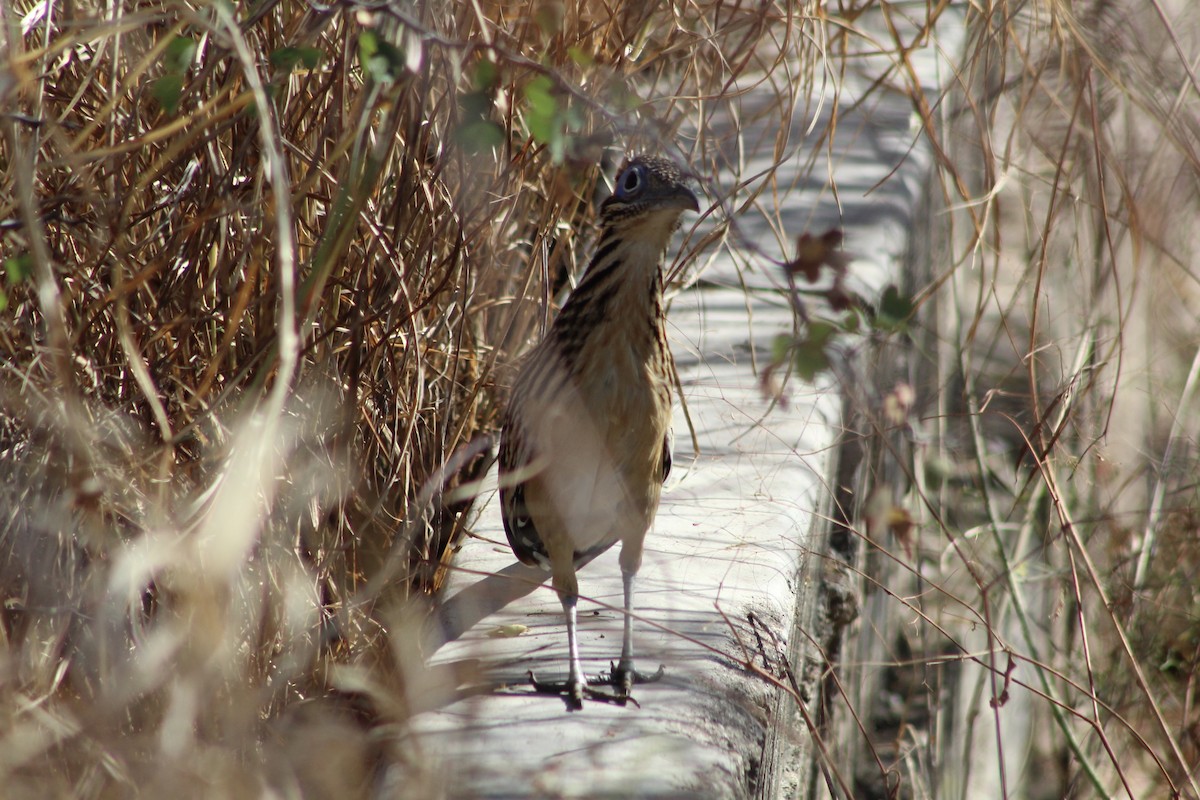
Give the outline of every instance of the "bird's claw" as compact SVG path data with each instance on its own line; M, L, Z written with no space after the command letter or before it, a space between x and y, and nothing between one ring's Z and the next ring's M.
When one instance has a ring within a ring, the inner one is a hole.
M526 673L529 680L536 693L541 694L553 695L562 697L569 710L581 710L583 706L583 698L586 693L590 696L589 686L578 681L567 680L563 681L539 681L534 672L531 670Z
M584 697L591 700L624 706L630 703L640 709L640 704L629 693L633 684L658 681L664 673L664 669L661 665L653 675L644 675L631 668L624 671L614 665L609 673L603 673L594 679L595 683L613 687L616 691L611 693L598 689L588 683L568 680L560 681L540 681L532 670L526 673L535 693L562 697L570 711L582 710Z
M648 675L637 670L630 664L615 664L610 663L610 672L602 673L596 677L596 682L605 685L613 686L622 696L628 697L633 686L637 684L651 683L656 682L664 676L665 668L661 663L654 673Z
M609 693L588 685L585 690L589 699L621 706L625 706L631 702L637 708L641 708L640 703L626 691L618 690L614 693Z

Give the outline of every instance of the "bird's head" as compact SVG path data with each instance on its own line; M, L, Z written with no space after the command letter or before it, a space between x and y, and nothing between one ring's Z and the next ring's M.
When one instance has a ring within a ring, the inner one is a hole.
M686 210L699 211L699 202L687 183L686 175L671 161L661 157L642 155L627 160L618 173L614 193L602 203L600 211L601 223L607 225L653 219L667 225L671 231L678 225L680 215Z

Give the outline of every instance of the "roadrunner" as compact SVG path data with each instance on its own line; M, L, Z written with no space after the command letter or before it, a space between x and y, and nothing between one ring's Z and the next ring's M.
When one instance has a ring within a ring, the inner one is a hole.
M565 685L533 683L539 691L564 692L571 707L581 708L584 694L600 695L589 687L580 662L576 620L578 589L576 570L620 540L625 614L621 657L608 678L622 701L643 677L634 669L632 646L633 582L642 560L644 538L654 518L671 460L668 439L671 409L670 357L665 332L662 265L667 247L684 210L699 211L698 201L675 164L662 158L643 156L628 161L619 172L614 193L600 206L600 235L591 263L543 341L532 352L517 377L503 422L499 458L501 511L509 543L520 561L549 568L566 617L570 667Z

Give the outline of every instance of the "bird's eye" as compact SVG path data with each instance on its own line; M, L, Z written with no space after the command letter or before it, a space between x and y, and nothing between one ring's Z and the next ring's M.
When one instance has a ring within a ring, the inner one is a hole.
M644 169L640 164L627 170L619 177L617 189L618 196L623 198L631 196L640 191L644 183Z

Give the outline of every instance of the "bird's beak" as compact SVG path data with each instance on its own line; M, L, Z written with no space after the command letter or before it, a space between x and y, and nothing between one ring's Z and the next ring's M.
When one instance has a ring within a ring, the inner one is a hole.
M700 209L698 200L695 194L689 189L685 187L679 187L674 194L674 198L678 204L678 207L682 210L690 210L698 213Z

